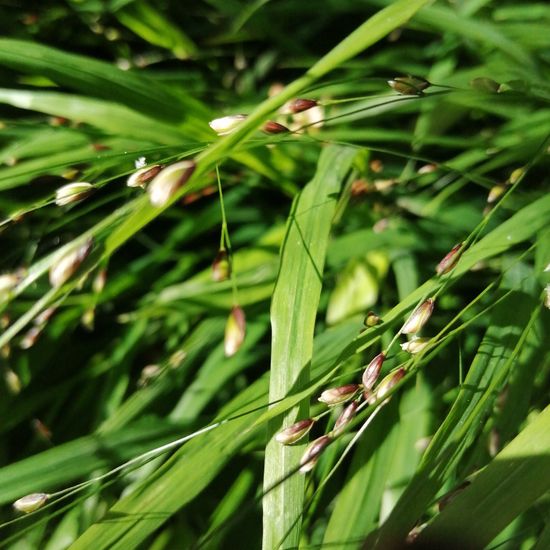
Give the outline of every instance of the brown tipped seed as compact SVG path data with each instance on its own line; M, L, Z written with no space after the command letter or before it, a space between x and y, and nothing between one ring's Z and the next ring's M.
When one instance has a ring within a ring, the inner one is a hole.
M85 182L75 182L63 186L57 189L55 201L56 205L62 206L81 201L89 196L94 190L94 188L92 184Z
M224 136L229 134L235 131L240 124L248 117L244 114L237 114L223 117L215 119L209 122L209 126L220 136Z
M220 249L217 254L212 264L212 279L216 282L221 282L226 280L230 277L231 269L228 253L225 249Z
M312 470L317 462L319 457L324 450L332 441L331 437L327 435L323 435L309 444L300 461L301 468L298 470L302 473L306 473Z
M401 329L400 333L405 334L415 334L420 331L427 322L432 314L434 307L434 300L430 298L417 307L412 313Z
M226 357L231 357L238 351L244 341L246 329L246 323L244 311L238 306L234 306L232 309L227 321L225 329L224 350Z
M381 323L382 319L374 312L370 310L364 320L364 324L365 326L370 328L375 326Z
M430 338L413 337L410 341L401 344L402 350L407 352L411 354L415 354L419 353L428 346L429 342L430 342Z
M427 164L420 167L417 172L420 175L432 173L438 169L436 168L438 168L436 164Z
M196 168L196 163L192 160L184 160L168 166L160 171L152 180L147 190L149 194L149 199L152 205L158 207L164 206L181 187L189 180Z
M375 173L380 173L382 172L384 167L383 162L379 159L373 159L369 164L369 168Z
M289 113L296 114L308 110L318 105L318 103L316 100L300 98L298 98L291 101L287 104L286 109Z
M336 405L344 402L352 398L357 392L359 388L359 384L350 384L328 389L322 392L322 393L318 400L330 406Z
M36 344L43 330L43 326L33 326L26 332L19 343L19 347L24 350L29 349Z
M35 493L24 496L13 503L13 507L18 511L27 514L35 511L42 507L46 503L49 498L49 495L45 493Z
M359 406L359 401L353 401L344 409L336 421L334 427L332 431L333 436L336 437L340 435L344 430L347 425L352 421L356 414L356 412Z
M128 177L127 182L127 187L145 187L147 183L153 179L162 170L163 166L158 164L139 169Z
M311 419L306 419L297 422L287 428L282 430L276 434L275 439L278 442L284 445L289 445L294 443L298 441L304 437L311 429L315 422L315 420Z
M500 84L494 80L490 78L484 77L480 77L474 79L470 81L470 85L473 89L477 91L491 93L495 93L498 91Z
M37 315L33 321L33 322L36 326L40 326L46 324L53 316L57 310L57 308L55 307L49 307L44 310L38 315Z
M437 275L443 275L449 272L456 264L460 258L463 252L462 248L463 242L454 246L445 256L439 263L436 267L436 271Z
M91 251L93 245L93 241L90 237L82 245L77 248L72 250L64 255L50 268L49 275L49 280L52 287L56 288L60 287L75 273Z
M491 188L487 197L487 204L491 205L497 201L506 191L507 187L505 184L497 184Z
M388 82L390 87L400 94L405 95L422 95L423 91L430 86L430 82L422 78L408 75L410 76L396 77Z
M375 396L377 400L378 400L385 396L404 376L406 372L404 368L400 368L395 370L386 376L380 383L377 387L375 391Z
M265 123L262 128L263 131L268 134L273 134L288 133L289 129L285 126L274 121L269 120Z
M386 357L385 353L380 353L372 359L368 365L363 373L362 378L362 382L365 390L371 390L379 377L382 365Z

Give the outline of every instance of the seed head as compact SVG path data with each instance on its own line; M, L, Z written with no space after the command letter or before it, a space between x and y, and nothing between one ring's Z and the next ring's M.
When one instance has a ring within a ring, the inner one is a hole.
M487 197L487 204L491 205L497 201L506 191L507 187L506 185L501 183L496 185L491 188Z
M212 277L215 282L221 282L226 280L230 277L231 269L228 253L225 249L220 249L217 254L212 264Z
M523 176L526 170L526 168L525 167L521 167L512 171L512 172L508 179L508 182L513 185L514 184Z
M238 351L244 341L246 329L246 323L244 311L238 306L234 306L232 309L227 321L225 329L224 350L226 357L231 357Z
M57 288L61 287L77 270L89 254L93 245L93 241L90 237L83 244L67 253L63 256L50 268L49 275L49 280L52 287Z
M313 419L306 419L297 422L289 427L284 429L277 433L275 437L276 441L284 445L289 445L294 443L298 441L304 437L311 429L315 422Z
M163 166L158 164L150 166L144 167L139 169L128 177L127 182L127 187L140 187L144 188L149 181L156 177L158 173L162 170Z
M161 170L152 180L148 188L149 198L152 205L158 207L164 206L171 198L191 177L196 167L195 161L191 160L184 160L171 165Z
M298 98L293 100L286 104L285 108L285 112L288 112L292 114L296 114L310 109L318 105L318 102L315 100L302 98Z
M9 294L12 289L19 283L20 279L15 273L8 273L0 275L0 297L4 294Z
M322 392L321 396L318 399L319 401L331 406L339 404L349 400L356 394L359 388L359 384L350 384L342 386L328 389Z
M377 400L378 400L385 396L404 376L406 372L404 368L400 368L395 370L386 376L380 383L377 387L375 391L375 395Z
M431 298L424 302L414 310L403 326L400 332L403 334L415 334L420 331L427 322L432 314L434 307L434 300Z
M92 184L85 182L75 182L63 186L57 189L55 201L56 205L61 206L81 201L89 196L94 190L94 188Z
M352 401L342 412L336 421L332 433L333 437L337 437L343 432L345 427L352 421L355 416L359 403L358 401Z
M235 131L240 124L248 117L244 114L237 114L223 117L215 119L209 122L209 126L220 136L228 135Z
M306 473L312 470L317 462L319 457L327 446L332 442L332 438L328 435L324 435L311 442L302 456L300 463L301 466L299 470L302 473Z
M420 77L410 76L395 77L393 80L388 81L389 86L401 95L422 95L423 91L430 86L429 81Z
M460 258L463 252L462 247L462 243L461 243L454 246L439 263L436 268L437 275L442 275L447 273L452 270Z
M19 499L13 503L13 507L18 511L27 514L39 509L46 503L50 496L45 493L33 493L23 497Z
M41 334L43 330L43 325L41 326L32 326L25 334L19 343L19 347L24 350L29 349L34 346Z
M414 337L409 341L401 344L402 350L407 352L411 354L416 354L420 352L427 347L430 341L430 338Z
M103 291L107 280L107 268L101 268L97 273L93 281L92 286L94 293L99 294Z
M381 323L382 319L374 312L373 311L369 311L364 320L364 325L369 328L373 327Z
M378 378L384 361L386 357L384 353L381 353L373 358L363 373L362 378L362 383L366 391L372 389Z
M269 134L273 134L288 133L289 129L285 126L274 121L269 120L263 125L262 129L265 133Z

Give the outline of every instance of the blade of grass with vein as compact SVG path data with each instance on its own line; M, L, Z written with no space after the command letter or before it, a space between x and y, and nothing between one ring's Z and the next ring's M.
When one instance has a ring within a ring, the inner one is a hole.
M274 402L286 397L289 392L302 389L309 381L309 369L313 348L313 334L322 285L322 277L328 239L339 193L357 153L356 149L330 146L321 153L315 177L304 189L295 201L287 223L287 231L281 252L280 268L273 295L271 309L272 343L269 400ZM305 484L303 476L293 476L263 498L263 549L294 547L298 544ZM264 476L264 491L268 490L298 465L305 444L282 446L273 437L277 431L292 424L298 419L307 418L309 408L306 401L291 410L282 418L275 418L268 424L269 442L266 448Z
M470 485L448 505L421 534L418 541L429 545L443 540L461 540L475 548L484 548L516 517L530 506L550 489L550 407L547 407L506 447L495 458L473 481Z

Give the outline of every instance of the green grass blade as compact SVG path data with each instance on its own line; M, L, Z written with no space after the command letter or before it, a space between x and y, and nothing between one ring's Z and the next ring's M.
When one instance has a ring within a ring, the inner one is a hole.
M347 174L357 153L355 149L332 146L322 152L314 179L306 186L293 205L281 254L280 270L273 294L271 309L272 343L269 400L273 402L285 397L290 392L304 387L309 382L309 369L313 348L313 334L322 284L322 277L330 228L336 207L337 198ZM304 487L304 476L292 476L264 498L263 505L264 516L263 549L295 547L299 539ZM283 418L274 418L269 425L269 442L266 448L264 479L264 490L271 488L298 464L305 445L283 446L276 442L273 436L277 431L308 415L308 406L306 401L289 411Z
M512 520L528 508L550 489L550 407L547 407L477 476L469 487L456 497L426 529L419 537L419 541L428 545L447 540L457 540L476 548L486 547Z

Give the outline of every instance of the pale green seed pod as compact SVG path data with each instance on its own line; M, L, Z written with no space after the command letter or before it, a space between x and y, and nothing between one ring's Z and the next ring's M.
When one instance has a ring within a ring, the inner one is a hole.
M56 205L62 206L81 201L88 197L94 190L94 186L92 184L85 182L75 182L63 186L57 189L55 201Z
M127 182L127 187L145 187L147 183L153 179L163 169L162 165L158 164L157 165L147 166L139 169L128 177Z
M235 306L232 309L227 321L225 329L224 346L224 350L226 357L231 357L239 350L245 338L246 326L245 314L241 307Z
M312 419L306 419L297 422L290 426L282 430L276 434L275 439L278 442L284 445L289 445L295 443L303 438L310 431L316 421Z
M353 397L357 392L359 388L359 384L350 384L328 389L322 392L321 396L317 400L326 404L326 405L333 406L347 401Z
M220 136L224 136L230 134L235 131L238 127L247 117L247 115L241 114L237 114L223 117L215 119L209 122L209 126Z
M93 245L93 240L90 238L77 248L70 251L61 257L51 267L49 273L49 280L52 287L57 288L61 287L78 269L89 254Z
M420 331L427 322L431 316L434 308L434 300L430 298L423 303L414 310L400 331L403 334L415 334Z
M416 354L422 351L428 346L430 342L430 338L415 337L409 341L401 344L402 350L407 352L411 354Z
M196 163L192 160L184 160L171 165L165 168L158 173L151 182L148 188L149 198L152 205L158 207L164 206L171 198L189 179L193 173L196 167Z
M394 79L387 81L390 87L400 94L405 95L422 95L423 91L430 86L429 81L420 77L410 76L395 77Z
M27 514L35 511L42 507L49 499L50 495L43 493L33 493L23 497L19 499L13 503L13 507L18 511Z
M332 437L325 435L314 440L306 449L300 461L301 468L298 470L302 473L306 473L312 470L318 461L319 457L327 446L332 442Z

